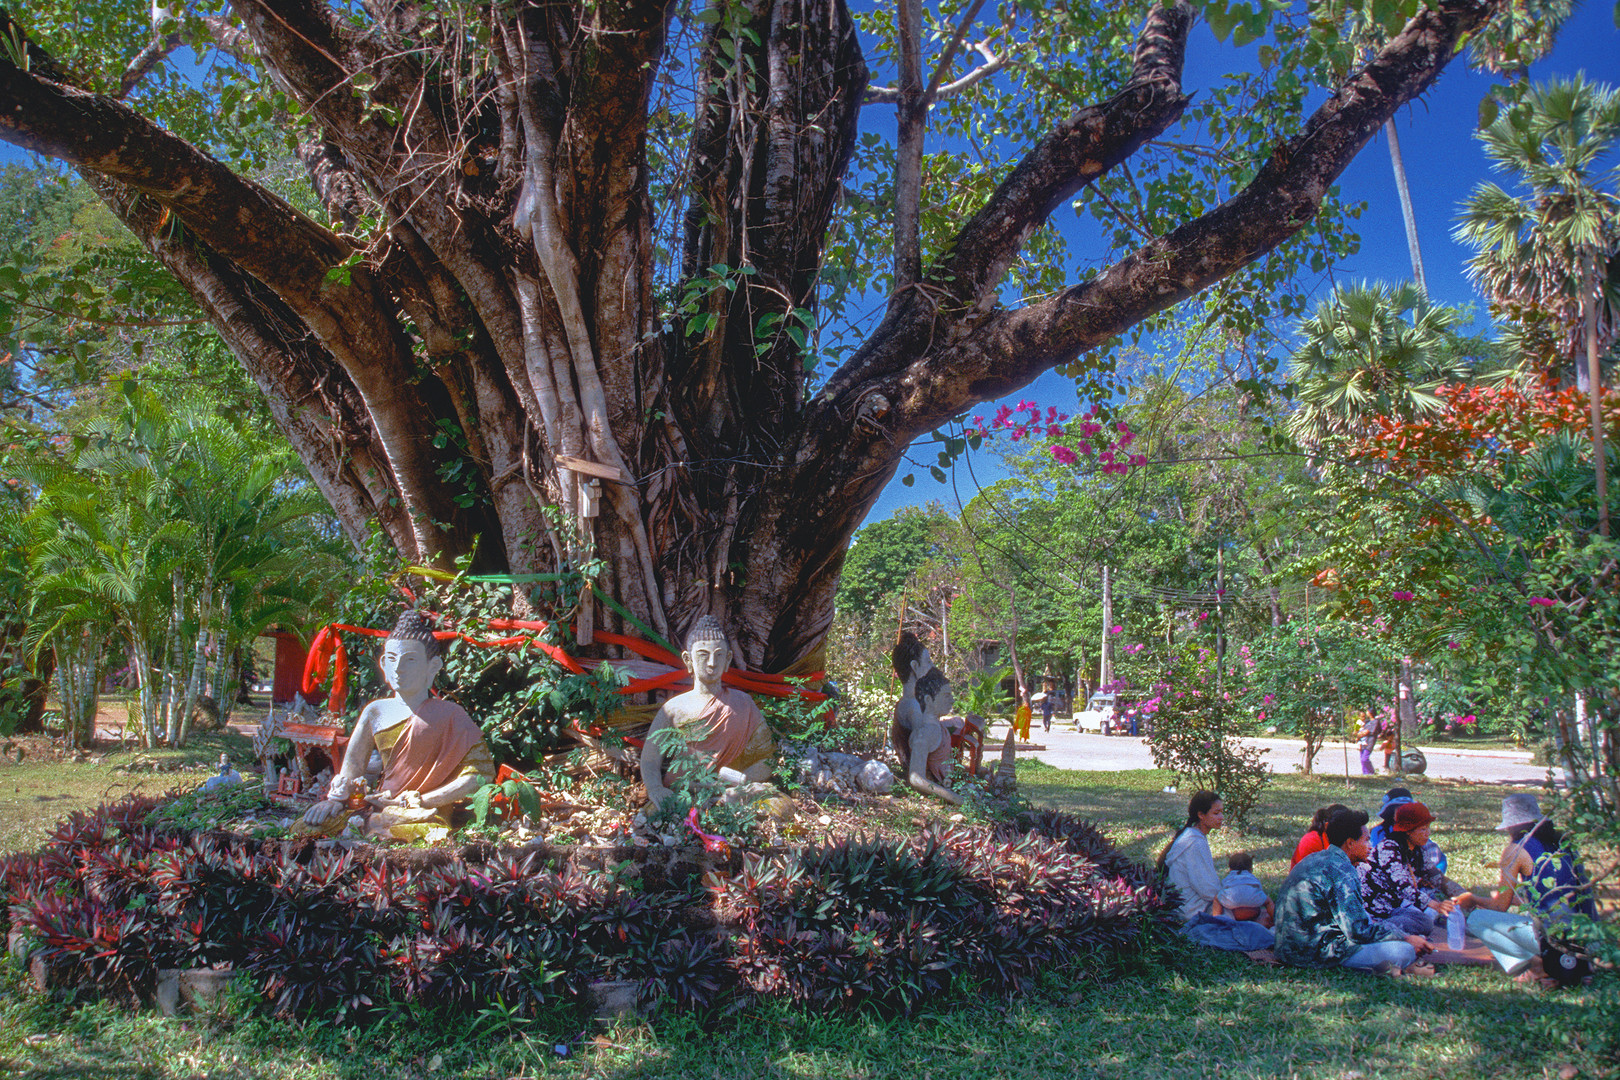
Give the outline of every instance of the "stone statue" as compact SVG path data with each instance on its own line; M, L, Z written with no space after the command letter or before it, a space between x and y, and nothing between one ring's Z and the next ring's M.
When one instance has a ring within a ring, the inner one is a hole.
M934 796L953 805L960 805L963 799L944 784L951 757L950 732L940 717L952 708L953 700L950 684L938 669L931 666L910 688L912 692L897 703L891 733L891 742L906 774L909 785L919 793Z
M902 684L901 699L915 699L915 689L918 679L934 667L927 649L912 631L907 630L900 634L891 653L891 661L896 675Z
M689 633L681 659L693 676L693 688L664 702L651 724L641 756L640 768L651 806L657 808L671 793L670 783L685 769L707 769L733 790L765 781L771 773L777 745L756 704L746 692L725 687L721 680L730 663L730 649L722 625L711 616L703 616ZM685 737L683 756L692 760L668 762L660 733L673 728Z
M440 646L426 617L415 611L403 612L385 643L378 663L383 676L394 695L369 702L362 710L344 754L341 770L328 786L327 797L308 810L303 819L306 826L320 826L337 816L351 813L345 802L352 783L363 778L374 748L383 760L383 774L367 803L397 821L445 820L450 807L465 799L494 776L494 763L478 726L459 705L429 696L429 689L443 665Z

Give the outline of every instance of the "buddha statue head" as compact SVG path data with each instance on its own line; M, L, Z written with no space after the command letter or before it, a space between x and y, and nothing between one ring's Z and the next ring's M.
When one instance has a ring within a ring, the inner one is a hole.
M730 647L724 628L713 615L704 615L693 625L686 638L682 661L693 675L695 685L716 686L730 663Z
M917 680L933 666L928 650L913 631L905 630L899 635L891 653L891 659L896 676L904 683Z
M416 610L406 610L400 616L385 642L378 662L385 681L402 698L408 700L425 695L443 666L442 645L434 635L432 624L426 615Z

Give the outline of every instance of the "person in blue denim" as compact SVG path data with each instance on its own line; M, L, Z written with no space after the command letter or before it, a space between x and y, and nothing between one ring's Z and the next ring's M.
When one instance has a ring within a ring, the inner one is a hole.
M1293 869L1276 899L1276 959L1288 965L1319 968L1337 966L1363 971L1429 974L1433 969L1415 962L1432 948L1425 938L1406 934L1370 918L1362 902L1356 864L1366 860L1370 849L1365 811L1343 810L1333 816L1326 829L1329 847L1306 857Z

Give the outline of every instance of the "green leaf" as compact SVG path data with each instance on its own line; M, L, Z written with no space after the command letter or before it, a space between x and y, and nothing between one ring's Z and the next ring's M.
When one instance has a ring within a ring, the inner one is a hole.
M1481 101L1479 107L1479 127L1483 129L1489 127L1496 119L1499 113L1499 106L1494 97L1486 96Z
M480 826L484 825L488 817L491 799L497 790L496 786L492 784L486 784L473 793L470 801L476 822Z
M1218 41L1224 41L1238 23L1239 19L1244 12L1229 10L1219 3L1211 5L1204 10L1204 16L1209 25L1212 32Z
M910 487L915 485L915 478L914 474L908 474L901 479L903 486Z

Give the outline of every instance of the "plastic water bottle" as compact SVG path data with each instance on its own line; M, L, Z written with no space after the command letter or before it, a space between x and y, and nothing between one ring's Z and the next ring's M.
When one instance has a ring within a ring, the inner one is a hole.
M1462 908L1458 905L1447 917L1447 947L1453 951L1462 951L1465 947L1466 925L1465 915Z

